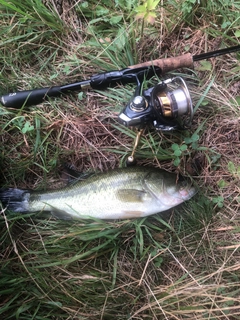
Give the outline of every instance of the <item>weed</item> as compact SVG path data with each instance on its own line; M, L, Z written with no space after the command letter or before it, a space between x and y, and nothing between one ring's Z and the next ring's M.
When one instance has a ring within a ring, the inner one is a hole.
M19 116L21 117L14 118L12 121L13 125L17 128L24 134L25 134L34 130L34 126L32 125L31 125L30 121L26 121L24 116Z
M187 151L188 148L186 144L179 145L175 143L172 146L172 150L173 148L175 158L173 163L176 167L177 166L179 165L181 161L181 157L183 156L183 152L184 154L186 150Z
M193 15L194 9L195 8L198 3L199 5L199 0L186 0L188 1L184 1L181 6L181 9L184 16L189 15L191 12Z
M155 18L157 17L156 10L157 7L160 1L158 0L147 0L143 3L144 4L139 6L135 9L137 13L136 18L138 19L142 19L144 24L144 22L152 24L156 23L155 22Z
M216 196L218 197L213 197L212 200L213 203L218 204L216 205L220 208L222 208L224 204L224 198L221 196Z

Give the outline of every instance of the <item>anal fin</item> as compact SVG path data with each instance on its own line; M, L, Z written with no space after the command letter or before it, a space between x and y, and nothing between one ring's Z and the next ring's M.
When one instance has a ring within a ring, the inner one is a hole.
M72 220L72 216L65 211L64 210L60 210L54 207L51 207L51 214L56 218L62 220Z

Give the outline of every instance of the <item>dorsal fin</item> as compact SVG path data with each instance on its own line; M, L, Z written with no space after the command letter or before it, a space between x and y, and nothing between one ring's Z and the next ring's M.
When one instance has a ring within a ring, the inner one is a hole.
M66 182L68 184L73 184L79 181L84 180L96 174L95 172L81 172L76 170L73 166L68 164L64 164L62 168L62 177Z

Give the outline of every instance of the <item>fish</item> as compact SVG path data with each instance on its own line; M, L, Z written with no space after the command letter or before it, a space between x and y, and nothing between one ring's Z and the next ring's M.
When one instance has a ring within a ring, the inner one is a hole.
M0 189L0 198L3 208L13 212L27 213L50 211L53 216L59 219L79 219L90 218L107 220L118 219L127 219L143 217L162 212L172 208L191 198L196 192L190 180L158 168L141 166L132 166L134 167L119 168L96 174L90 175L88 178L74 182L61 189L46 191L32 191L14 188Z

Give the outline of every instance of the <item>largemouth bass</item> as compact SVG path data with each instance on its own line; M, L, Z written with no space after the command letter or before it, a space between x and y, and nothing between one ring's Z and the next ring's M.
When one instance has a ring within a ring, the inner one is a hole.
M49 211L56 217L61 219L82 218L119 219L142 217L165 211L189 199L195 194L195 190L189 181L172 173L157 168L141 167L129 167L118 169L94 175L82 181L78 181L62 189L46 192L40 192L15 189L0 189L0 200L3 206L9 210L16 212L30 212Z

